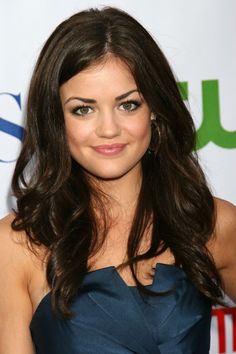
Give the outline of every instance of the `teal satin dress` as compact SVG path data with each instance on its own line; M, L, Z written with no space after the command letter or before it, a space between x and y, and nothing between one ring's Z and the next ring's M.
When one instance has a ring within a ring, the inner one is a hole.
M175 286L175 291L168 295L160 297L141 296L135 286L127 286L113 265L87 273L84 279L82 289L75 299L71 307L74 314L72 319L66 320L55 315L52 311L50 293L45 296L37 307L31 322L30 329L37 354L128 354L132 353L145 354L209 354L210 342L211 308L211 301L201 294L190 281L183 270L177 266L157 263L153 283L146 286L157 291L166 291Z

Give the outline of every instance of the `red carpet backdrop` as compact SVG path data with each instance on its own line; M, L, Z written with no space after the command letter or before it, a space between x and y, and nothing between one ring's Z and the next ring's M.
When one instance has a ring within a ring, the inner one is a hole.
M235 116L236 108L236 44L235 40L236 26L236 2L232 0L200 0L196 1L182 0L133 0L125 1L119 0L87 1L65 0L49 1L45 0L35 1L26 0L10 1L2 0L0 4L0 43L1 47L0 62L0 196L0 218L8 213L14 203L9 187L13 169L21 144L24 126L24 109L30 76L37 56L45 40L57 24L78 10L93 6L109 5L119 7L127 11L136 18L150 31L165 53L173 69L179 83L184 89L183 98L191 111L198 131L198 149L201 161L213 191L216 196L226 199L236 204L236 169L235 165L236 157L236 120ZM236 353L236 309L232 303L232 308L214 308L212 312L212 330L211 353Z

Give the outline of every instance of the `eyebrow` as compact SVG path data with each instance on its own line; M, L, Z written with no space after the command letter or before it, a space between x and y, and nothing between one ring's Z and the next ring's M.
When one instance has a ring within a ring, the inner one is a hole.
M79 100L85 103L97 103L97 101L93 99L89 98L84 98L76 96L71 96L73 97L69 97L65 102L64 105L71 101L72 100ZM115 98L115 101L119 101L127 97L132 93L135 92L139 92L139 90L138 89L134 89L132 90L131 90Z

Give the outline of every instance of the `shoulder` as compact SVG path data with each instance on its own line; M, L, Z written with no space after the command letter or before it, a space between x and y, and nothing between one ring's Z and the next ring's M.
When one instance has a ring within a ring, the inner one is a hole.
M230 231L231 229L236 227L236 206L228 201L218 198L214 198L215 205L216 209L216 214L217 218L216 219L218 231L227 229L226 230Z
M14 219L14 214L12 213L13 214L9 214L0 220L0 248L1 258L3 257L4 258L8 256L8 252L15 256L19 257L21 255L20 254L24 255L23 249L26 249L26 237L24 233L25 232L17 232L12 229L11 224ZM16 260L12 257L12 261Z
M11 224L14 219L14 214L9 214L0 220L0 258L1 274L3 270L8 272L8 270L13 270L16 266L18 270L16 274L20 277L25 278L27 277L27 272L29 264L29 251L27 245L27 238L24 232L17 232L12 229Z
M30 246L27 235L24 231L14 231L11 226L13 219L14 221L15 216L12 212L0 220L0 273L4 278L7 273L12 274L11 277L12 277L14 273L14 277L28 288L34 274L37 274L37 269L39 269L42 262L43 257L43 253L40 247L35 247L33 253Z
M28 239L26 233L23 231L14 231L11 226L12 223L15 217L13 213L6 215L4 218L0 219L0 247L1 257L6 257L10 252L13 257L13 254L15 258L12 258L12 261L16 260L19 258L23 259L27 259L30 252L29 250L28 243Z
M1 286L0 299L0 351L1 353L5 352L6 348L13 353L16 347L22 352L33 353L31 338L29 330L29 326L32 316L32 303L29 291L29 280L32 273L32 260L30 257L30 252L27 246L27 239L24 232L16 232L11 228L11 224L14 219L14 214L10 214L0 220L0 282Z
M213 258L221 276L222 280L226 293L232 298L236 301L236 206L229 202L218 198L213 199L215 203L216 221L215 230L213 235L208 244L208 248L213 257Z
M231 245L232 246L236 241L236 234L235 236L236 228L236 206L228 201L218 198L214 198L216 219L215 230L214 234L212 238L212 243L215 247L215 249L221 249L220 254L223 262L222 267L226 261L227 264L227 259L222 253L222 247L224 248Z
M215 208L216 223L214 232L208 244L209 251L211 252L216 264L218 269L226 267L231 260L231 256L236 256L236 254L231 254L234 253L236 249L236 206L229 202L225 200L218 198L214 198Z
M41 246L36 246L36 245L32 248L30 247L30 243L25 231L14 231L11 225L15 218L15 213L11 213L0 219L0 249L3 247L10 247L10 249L18 250L19 251L23 254L31 254L31 252L33 248L35 254L38 253L38 255L45 253L45 249Z

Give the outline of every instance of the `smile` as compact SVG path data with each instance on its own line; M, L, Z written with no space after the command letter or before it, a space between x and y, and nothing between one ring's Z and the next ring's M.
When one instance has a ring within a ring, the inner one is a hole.
M112 156L118 154L122 151L123 151L126 145L127 144L109 144L111 145L105 144L107 145L101 145L93 147L95 151L103 155L110 156Z

